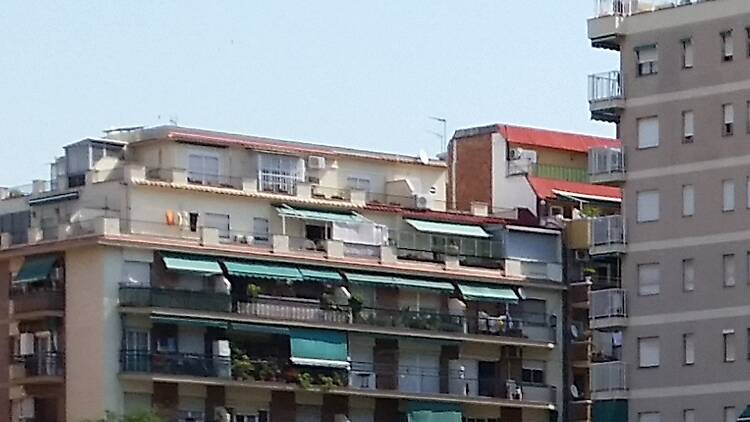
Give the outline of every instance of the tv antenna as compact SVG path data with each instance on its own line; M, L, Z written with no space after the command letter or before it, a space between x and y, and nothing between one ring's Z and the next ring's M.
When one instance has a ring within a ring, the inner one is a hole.
M429 131L434 135L441 139L440 151L441 153L446 150L447 134L447 120L441 117L429 116L428 118L435 121L442 123L443 129L442 134L434 131Z

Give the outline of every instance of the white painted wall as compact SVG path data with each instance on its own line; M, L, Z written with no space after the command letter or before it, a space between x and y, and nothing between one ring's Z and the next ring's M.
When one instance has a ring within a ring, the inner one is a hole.
M528 208L532 213L536 214L536 195L528 182L525 175L521 175L507 176L507 142L499 133L495 133L491 135L492 137L493 155L492 159L493 179L493 202L492 207L497 208Z

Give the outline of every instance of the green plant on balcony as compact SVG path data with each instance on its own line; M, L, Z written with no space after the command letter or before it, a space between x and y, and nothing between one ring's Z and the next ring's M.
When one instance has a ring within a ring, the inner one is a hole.
M257 379L257 370L256 366L248 356L244 354L235 355L233 351L232 364L232 372L235 378L242 381L255 380Z
M592 218L602 216L603 212L601 208L595 206L587 205L581 210L581 214L586 217Z
M311 374L306 372L299 374L298 377L297 382L301 388L305 390L309 390L312 389L313 385L313 378Z
M258 297L262 292L262 291L261 287L253 283L254 284L248 284L246 292L248 297L252 300L257 299Z
M255 379L266 381L277 381L281 379L283 374L281 368L275 362L267 361L262 361L257 363L257 378Z
M333 389L336 385L333 377L329 376L321 375L319 377L319 383L321 387L322 390L327 391Z

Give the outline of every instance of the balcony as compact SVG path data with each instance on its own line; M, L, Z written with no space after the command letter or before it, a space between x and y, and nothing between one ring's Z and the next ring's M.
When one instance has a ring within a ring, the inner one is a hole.
M581 183L588 183L588 175L586 169L573 167L568 167L545 164L535 163L521 160L507 161L507 175L510 176L524 174L530 176L549 179L562 180Z
M14 382L21 383L61 382L64 375L64 354L61 352L48 352L48 353L19 356L15 356L11 371L11 377Z
M589 304L589 293L591 289L591 283L585 282L580 282L576 283L571 283L568 291L569 299L570 303L573 308L583 309L587 309L590 305Z
M497 240L452 236L448 236L412 231L400 230L389 230L389 242L396 247L399 259L440 263L445 263L446 259L457 258L460 265L499 269L502 265L503 256L502 242Z
M583 340L585 341L577 341L573 342L570 348L570 359L574 367L585 368L589 366L590 362L590 357L591 345L590 341Z
M182 353L166 353L125 350L120 352L120 366L122 374L145 375L159 374L220 379L230 382L239 382L269 389L287 389L290 384L304 390L345 394L367 395L366 391L372 391L374 396L384 395L405 398L431 399L501 405L511 400L539 406L547 406L556 404L556 387L542 384L507 382L495 376L468 376L462 371L441 369L437 367L426 367L376 364L372 362L351 362L351 370L326 368L316 368L297 365L284 358L255 358L240 354L229 357Z
M65 294L64 290L56 289L44 289L42 290L20 291L12 293L11 297L14 318L23 317L23 314L52 314L61 316L65 308Z
M585 218L570 221L566 225L566 243L569 249L582 250L586 250L591 255L600 255L622 253L626 252L624 221L622 216L615 215L601 217Z
M627 366L625 362L609 362L607 363L600 363L592 364L592 398L595 400L607 400L627 398L628 385L627 384Z
M239 300L232 303L229 295L206 292L120 286L120 306L125 308L134 307L150 307L228 313L233 309L233 313L262 320L291 322L312 323L365 332L379 328L386 332L400 332L404 329L425 332L488 336L500 340L514 338L551 343L557 342L552 316L544 314L528 314L492 316L459 316L443 313L397 309L363 308L355 310L348 306L325 306L318 300L269 296L262 295L252 300Z
M587 422L592 420L591 407L591 403L587 401L579 401L577 402L571 402L569 409L569 417L570 421L575 422Z
M615 330L623 328L627 325L627 292L623 289L606 289L591 292L591 297L590 324L592 329L607 330Z
M608 72L588 75L588 94L591 116L592 120L598 120L607 122L618 123L625 106L625 99L623 89L622 77L619 71Z
M592 148L589 152L588 160L590 183L611 184L619 184L625 181L625 164L622 149L618 148Z

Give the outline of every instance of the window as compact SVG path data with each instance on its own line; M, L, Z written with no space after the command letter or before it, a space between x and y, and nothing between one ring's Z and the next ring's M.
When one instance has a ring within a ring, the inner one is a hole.
M724 421L727 422L736 422L737 420L736 410L735 407L725 407L724 410Z
M724 362L735 362L735 333L733 329L726 329L722 331L723 340Z
M684 259L682 262L682 272L683 286L683 290L687 292L693 291L695 288L695 276L694 259Z
M638 339L639 355L639 366L642 368L658 367L660 363L659 342L659 337L644 337Z
M683 217L692 216L694 215L695 200L694 195L694 185L683 185L682 190L682 203L683 201L682 209L682 213Z
M750 102L749 100L746 104L746 132L749 133L750 133Z
M720 34L721 38L722 48L722 61L728 62L733 60L734 51L732 31L728 30L723 32Z
M722 181L723 202L722 209L724 212L733 211L735 208L735 185L734 180L728 179Z
M639 295L645 296L650 295L657 295L660 291L660 268L658 263L651 263L647 264L641 264L637 266L638 276L638 283Z
M732 104L723 104L722 107L723 118L722 133L723 136L729 136L733 135L734 119L734 109Z
M694 112L691 110L687 111L683 111L682 116L683 134L682 143L692 143L694 138Z
M270 230L269 222L267 218L253 217L253 243L265 243L269 242L270 238L269 234Z
M545 361L527 360L522 361L522 381L526 383L543 384L545 383Z
M694 409L685 409L683 412L683 422L696 422L695 411Z
M268 422L268 412L264 410L259 410L256 414L255 412L251 413L239 413L235 414L234 418L234 422Z
M204 219L205 227L217 229L219 233L220 238L228 239L230 236L230 216L227 214L210 213L206 213Z
M347 188L355 190L361 190L369 192L371 187L370 185L370 181L368 178L358 177L347 177Z
M661 422L660 413L658 412L645 412L643 413L639 413L638 418L638 422Z
M722 256L723 266L723 283L725 287L730 287L735 286L736 282L735 259L735 254L726 254Z
M688 38L681 41L682 47L682 67L685 69L689 69L693 67L694 63L694 55L692 39Z
M129 351L148 351L150 348L149 334L148 330L141 330L127 329L125 332L124 350Z
M123 282L128 285L143 286L150 286L150 264L147 262L124 261L123 266Z
M654 117L648 117L637 119L638 133L638 148L641 149L656 147L659 145L659 122L658 117L652 116Z
M683 335L683 356L684 358L683 363L686 365L691 365L695 363L695 341L693 333L687 333Z
M209 185L215 185L219 184L219 156L202 153L190 153L188 157L188 182L191 183Z
M649 191L645 191L637 192L636 203L637 201L637 221L638 223L657 221L659 218L660 209L659 202L659 192L656 190L651 190Z
M298 157L270 154L258 154L258 177L261 191L293 195L296 195L296 188L298 182L305 180L305 164L304 160Z
M637 73L640 76L652 75L658 73L658 51L656 45L649 45L636 48L637 64L638 64Z

